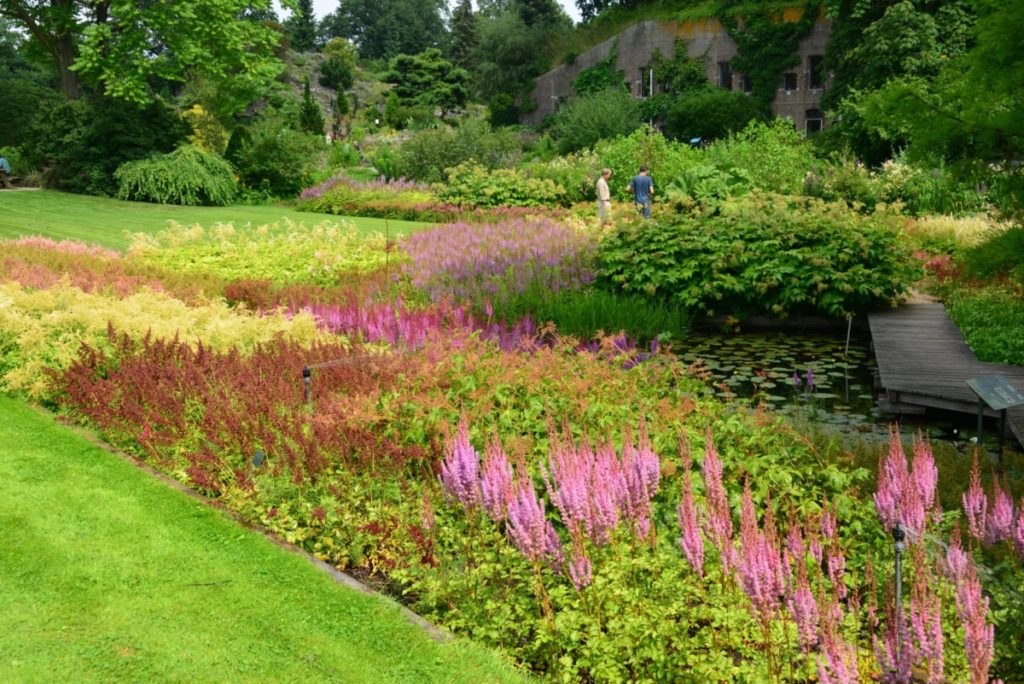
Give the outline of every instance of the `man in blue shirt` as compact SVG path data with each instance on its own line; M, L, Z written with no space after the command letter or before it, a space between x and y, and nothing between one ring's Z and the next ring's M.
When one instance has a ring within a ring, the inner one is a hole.
M0 154L0 188L5 188L10 184L8 178L11 173L11 168L9 162Z
M634 193L634 204L646 220L650 217L652 196L654 191L653 181L648 174L648 170L646 166L640 166L638 175L632 178L627 188L628 191Z

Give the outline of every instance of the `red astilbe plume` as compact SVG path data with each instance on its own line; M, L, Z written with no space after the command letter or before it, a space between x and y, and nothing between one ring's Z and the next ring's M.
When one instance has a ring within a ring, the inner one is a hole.
M984 541L986 537L988 500L981 484L980 470L976 453L975 455L971 471L969 487L962 497L963 505L968 524L968 531L970 536L980 541Z
M739 548L736 563L736 570L741 586L749 598L756 613L764 623L771 619L780 606L779 601L784 592L783 567L781 554L773 534L768 534L769 524L764 525L767 531L763 532L759 529L748 479L745 485L741 513Z
M445 490L452 498L460 503L470 512L481 504L480 475L480 457L470 442L468 420L462 416L458 425L455 438L447 450L445 458L441 465L440 481Z
M691 479L691 461L688 453L684 453L684 477L682 498L677 510L677 515L681 533L680 545L689 564L700 577L704 577L703 568L705 551L699 513L694 502Z
M702 466L702 473L705 485L705 494L707 501L707 515L705 519L707 535L710 541L719 549L724 573L728 573L734 564L735 552L732 541L734 532L732 516L723 482L723 466L715 448L709 431L706 436L705 454Z

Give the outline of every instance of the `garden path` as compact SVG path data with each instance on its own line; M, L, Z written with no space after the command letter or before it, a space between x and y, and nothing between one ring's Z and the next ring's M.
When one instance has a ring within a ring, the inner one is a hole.
M995 374L1001 375L1019 391L1024 391L1024 367L979 362L940 302L911 302L893 310L871 313L868 318L884 396L878 403L885 412L910 413L919 407L930 407L976 414L978 398L965 382L970 379ZM1010 432L1024 445L1024 407L1007 410L1007 421ZM999 414L986 408L986 415L995 416Z

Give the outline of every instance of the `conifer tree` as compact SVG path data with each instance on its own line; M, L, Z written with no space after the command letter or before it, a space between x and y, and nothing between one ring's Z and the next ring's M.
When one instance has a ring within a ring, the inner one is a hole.
M299 126L302 131L321 136L324 134L324 119L320 104L312 97L308 75L304 80L304 92L299 114Z
M460 0L453 11L451 21L451 60L453 64L466 70L472 72L474 61L473 57L477 44L477 19L470 0Z
M317 24L314 13L312 0L298 0L295 11L289 19L287 29L289 41L293 49L300 52L306 52L314 49L317 39Z

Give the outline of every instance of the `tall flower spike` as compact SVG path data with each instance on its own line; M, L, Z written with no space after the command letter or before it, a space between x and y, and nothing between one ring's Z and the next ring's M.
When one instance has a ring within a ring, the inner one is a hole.
M992 504L988 512L985 535L987 544L993 545L1005 540L1012 539L1015 516L1014 504L1010 493L999 484L998 480L993 478L993 493Z
M480 462L478 454L469 441L468 419L463 415L460 419L455 438L441 466L440 480L447 492L467 509L474 509L480 502L480 491L479 478Z
M699 520L699 515L694 502L689 463L687 459L684 478L682 499L677 510L677 515L681 532L680 545L689 564L699 576L703 578L704 548L704 543Z
M574 545L571 559L568 565L568 570L569 576L575 588L579 591L590 585L592 581L592 569L591 560L580 546Z
M796 625L799 643L806 654L811 648L817 644L819 629L819 615L817 602L811 589L805 559L802 557L797 560L796 582L786 597L786 605Z
M509 505L507 531L514 545L530 560L536 562L541 560L553 551L547 527L551 524L546 521L544 502L538 498L532 481L527 477L520 479L516 493Z
M745 486L741 511L740 547L736 564L736 569L741 586L750 599L755 612L762 620L767 621L772 617L779 607L779 599L783 592L783 576L781 552L758 527L755 509L748 479Z
M734 551L732 540L734 531L732 517L723 483L723 466L715 448L710 431L707 432L702 470L705 486L705 494L708 507L706 521L709 539L719 549L724 572L728 572L733 565Z
M968 523L969 534L974 538L980 541L984 541L986 537L987 516L988 502L986 495L981 485L980 474L980 469L978 464L977 455L975 455L968 489L963 496L963 505Z
M913 587L909 608L910 629L913 636L914 660L919 664L924 664L927 672L926 682L937 684L944 681L943 636L941 618L941 600L926 566L923 552L917 547L913 561L916 568L916 580ZM910 647L911 643L904 646Z
M1024 561L1024 499L1021 499L1018 508L1018 515L1013 530L1013 544L1019 557Z
M489 517L496 522L503 520L506 516L507 507L514 495L512 469L496 434L488 444L485 453L483 468L480 481L480 491L482 503Z
M994 652L994 626L988 622L989 599L983 596L979 580L972 564L969 568L967 576L958 584L956 591L957 610L965 631L965 648L972 684L985 684L988 680L988 672Z

